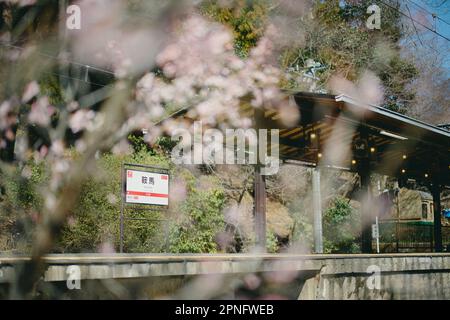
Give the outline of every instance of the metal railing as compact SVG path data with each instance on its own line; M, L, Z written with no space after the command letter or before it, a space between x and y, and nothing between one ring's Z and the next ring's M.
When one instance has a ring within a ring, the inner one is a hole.
M380 222L379 227L379 232L380 252L432 252L434 247L434 235L433 224L426 224L419 222L399 222L394 221L390 222ZM450 251L450 227L446 226L442 226L442 240L444 251ZM373 240L373 247L375 243Z

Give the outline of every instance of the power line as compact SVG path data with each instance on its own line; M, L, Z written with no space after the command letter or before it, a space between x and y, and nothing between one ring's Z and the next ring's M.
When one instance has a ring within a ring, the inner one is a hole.
M89 70L91 69L96 71L105 73L111 75L115 75L115 73L111 71L104 69L84 64L78 62L60 58L43 52L38 52L38 54L44 57L51 59L56 60L59 62L63 62L71 64L78 66L83 67ZM25 48L23 47L7 43L1 42L0 43L1 46L8 47L21 50L25 50Z
M394 10L406 17L410 19L419 25L433 33L446 40L450 42L450 38L449 38L434 30L425 25L411 17L406 14L400 10L385 2L381 0L380 1L381 3L390 8L393 10Z
M421 45L423 46L425 45L422 41L418 31L414 22L413 20L412 23L412 24L414 28L416 34ZM427 47L428 47L437 53L440 54L440 52L431 46L427 43ZM412 15L408 5L406 3L406 7L408 11L410 17L412 20ZM414 41L413 42L416 47L417 47Z
M419 40L419 41L422 45L422 46L424 45L421 39L417 29L415 25L414 20L412 23L416 34ZM406 5L406 7L408 11L410 18L412 18L411 12L410 11L408 5Z
M48 71L43 73L51 74L63 78L64 78L86 83L92 85L99 87L108 87L112 85L106 85L89 81L88 81L86 76L85 79L82 79L54 72ZM115 74L111 72L110 71L86 65L80 63L67 60L63 60L65 62L79 66L85 67L87 69L85 70L93 69L97 71L106 73L111 74ZM3 43L0 42L1 46L24 50L25 48L15 45ZM39 54L48 58L53 59L60 61L62 60L54 56L49 55L45 53L39 52Z
M436 18L441 21L448 25L450 25L450 23L440 17L436 14L432 12L431 12L422 6L418 4L412 0L406 0L408 1L417 7L431 15L434 18Z
M112 87L112 85L111 84L107 85L97 83L74 77L68 75L64 75L59 73L53 72L47 71L49 72L44 72L46 73L61 77L62 78L64 78L74 80L81 82L82 82L99 87Z

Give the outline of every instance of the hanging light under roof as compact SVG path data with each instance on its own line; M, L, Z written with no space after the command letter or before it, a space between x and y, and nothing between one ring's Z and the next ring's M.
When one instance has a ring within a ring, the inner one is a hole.
M380 131L380 134L390 137L395 138L401 140L405 140L409 139L407 138L393 133L392 133L384 130Z

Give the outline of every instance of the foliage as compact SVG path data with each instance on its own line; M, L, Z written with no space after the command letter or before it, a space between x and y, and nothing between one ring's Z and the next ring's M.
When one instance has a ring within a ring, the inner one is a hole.
M213 189L203 190L197 185L195 177L187 170L180 168L173 168L167 158L149 152L144 148L132 155L124 158L111 154L104 155L99 161L99 165L108 175L107 179L103 179L99 181L87 181L83 187L83 191L73 216L75 220L65 231L61 241L62 248L70 252L75 252L85 248L90 251L105 242L113 242L118 248L119 230L118 217L120 210L120 167L122 162L157 165L171 168L172 179L182 179L187 185L187 198L181 205L171 204L172 210L168 212L126 210L125 215L129 217L151 219L149 220L127 220L125 226L125 233L124 248L126 252L191 252L217 252L217 246L215 237L219 231L223 231L224 222L222 211L225 201L223 190L217 187L218 183L213 181ZM175 211L175 216L170 215Z
M97 164L98 170L101 170L101 177L97 179L89 179L83 184L82 191L78 200L78 204L73 213L69 218L59 242L60 251L74 252L99 250L102 245L109 245L117 250L119 246L119 228L121 167L123 163L137 163L147 165L153 165L170 168L171 164L165 157L148 152L144 147L131 155L123 156L108 153L98 159ZM164 228L160 220L164 219L163 214L157 211L139 211L127 209L123 212L126 217L133 218L150 219L148 220L125 220L124 227L124 252L162 252L165 248Z
M276 235L273 231L272 233L267 227L266 232L266 252L269 253L275 253L279 252L280 248L280 244ZM242 240L242 244L240 252L246 253L254 251L256 242L255 237L257 236L253 233L251 233L245 238L239 240Z
M142 136L143 135L130 134L128 137L128 141L132 147L135 153L140 151L141 150L145 150L153 154L155 154L154 153L147 143L146 144Z
M55 75L51 74L52 75L46 75L39 81L39 85L43 95L45 95L49 97L49 102L53 105L55 105L60 104L64 102L64 97L63 99L61 85Z
M392 110L404 113L408 110L414 97L414 91L410 85L418 75L414 64L406 58L401 58L398 49L398 43L402 36L400 13L378 1L366 0L356 1L313 1L314 20L302 19L285 32L295 32L296 27L305 34L305 42L303 46L299 47L288 45L281 51L279 59L281 67L285 70L287 76L281 83L282 87L295 90L310 90L303 86L302 82L297 80L300 71L306 69L308 59L318 62L324 67L317 72L319 88L325 89L329 79L333 75L339 74L352 81L356 81L365 70L371 70L381 79L385 92L385 101L383 106ZM247 56L250 49L255 46L258 40L262 35L272 13L272 8L277 7L274 1L235 1L232 6L219 5L216 1L208 1L202 5L202 13L229 27L233 30L235 47L237 54L242 57ZM373 4L378 4L383 11L381 30L369 30L365 24L368 17L367 8ZM396 3L390 3L395 7Z
M121 166L123 162L162 166L171 169L172 179L183 179L188 187L187 200L179 206L175 203L172 211L180 213L173 221L169 212L125 210L125 215L129 217L151 219L149 220L126 220L124 246L125 252L163 252L169 250L176 252L217 252L216 235L223 230L224 220L222 212L225 202L224 193L217 181L211 180L212 189L204 189L197 185L195 177L186 169L174 168L167 157L142 149L130 155L123 156L107 153L98 158L95 164L96 171L100 173L97 178L88 179L83 183L81 193L77 201L77 205L69 216L55 247L54 252L91 252L101 250L105 245L110 246L110 250L117 250L119 245L120 181ZM0 216L0 229L3 235L15 235L13 239L1 238L0 250L16 250L27 251L31 244L30 233L22 229L25 224L31 230L43 206L43 195L39 185L48 180L49 173L44 162L29 162L22 171L30 171L29 177L24 177L17 168L16 180L4 179L6 192L1 201L2 212L10 212L9 216ZM29 241L19 246L15 238ZM69 156L77 157L76 151Z
M135 152L131 155L122 156L106 153L101 155L92 166L99 172L104 173L99 178L84 180L78 200L58 241L58 251L74 251L94 250L105 242L110 242L117 249L118 229L118 215L120 211L120 166L123 161L147 164L160 164L170 167L174 175L183 175L189 189L186 201L180 205L178 215L170 227L158 222L163 216L161 212L150 212L153 222L133 221L127 223L125 245L127 251L162 251L168 246L175 252L214 252L218 250L215 237L224 227L222 211L226 201L223 190L218 181L213 181L208 189L199 188L195 178L183 169L175 169L165 156L173 145L167 138L160 138L155 147L150 148L140 139L130 135L129 139ZM332 75L341 74L344 78L354 81L367 69L374 71L382 81L386 92L385 107L404 113L415 94L410 85L417 75L417 70L411 62L400 56L398 48L402 33L399 13L389 9L376 0L344 1L333 0L329 1L313 1L314 20L300 19L293 27L305 32L305 45L284 47L279 60L285 72L296 75L307 67L308 59L318 62L325 67L317 72L320 87L324 89ZM0 220L2 234L21 234L24 227L34 224L43 206L43 193L51 191L42 189L40 185L49 181L49 173L45 163L28 162L19 166L14 174L2 173L2 212L7 212ZM275 1L263 0L255 1L235 0L228 6L221 5L219 1L205 1L201 7L203 14L229 27L233 31L235 52L241 57L247 57L250 49L257 45L270 19ZM358 236L354 232L354 214L349 205L342 199L337 199L325 215L326 243L327 250L331 252L354 250L349 244ZM5 66L6 74L27 75L15 85L5 85L0 95L6 98L15 87L22 88L34 78L38 80L42 95L48 96L51 104L64 107L63 90L55 76L34 77L43 73L45 65L31 60L33 68L24 72L29 65L22 62ZM41 17L35 24L23 29L23 34L12 33L12 40L28 34L30 40L43 40L51 30L57 10L53 8L50 14L38 14L45 11L42 5L36 14ZM366 8L374 2L383 8L382 30L369 30L364 26L367 18ZM8 8L1 21L1 27L11 31L19 24L28 8L13 9ZM296 229L292 239L309 241L311 234L310 223L301 219L296 222ZM274 234L268 234L268 251L278 251ZM299 85L293 76L283 85L288 88L299 90ZM166 108L175 98L169 95L161 100ZM2 240L3 249L13 247L14 240ZM336 225L343 224L344 232L335 235ZM42 140L37 131L29 130L36 140ZM170 233L169 242L160 240L166 237L166 232ZM24 118L32 108L27 103ZM134 216L143 217L144 213L130 212ZM56 132L46 134L46 138L57 136ZM45 1L45 6L51 7L50 2ZM135 113L137 118L141 118L141 113ZM192 79L189 72L185 78ZM20 66L24 69L11 70ZM30 143L33 148L38 144Z
M266 251L269 253L277 253L279 249L279 246L276 235L268 230L266 232Z
M46 184L48 180L48 169L44 162L36 163L30 161L21 167L16 167L10 172L0 171L0 177L3 189L0 195L0 226L0 250L9 251L28 252L31 246L32 232L34 223L40 219L40 215L39 211L43 206L42 186Z
M223 189L214 180L211 188L207 189L197 188L194 176L190 176L187 187L189 196L180 206L182 214L180 223L175 224L171 229L170 236L170 252L179 253L213 253L218 251L218 247L216 241L216 236L221 232L223 232L225 223L222 211L225 204L225 198Z
M289 70L301 70L305 68L308 59L318 62L325 67L317 72L319 88L325 89L330 77L338 74L351 81L356 81L365 70L373 71L381 80L385 91L384 107L397 111L406 112L414 96L414 91L410 85L417 75L417 70L412 62L400 56L398 46L402 33L399 13L385 6L380 1L319 1L315 2L314 13L317 20L310 21L299 26L305 30L306 37L304 46L300 48L288 48L281 55L281 63L283 67ZM375 3L379 5L383 13L381 30L370 30L365 25L368 15L366 11L368 6ZM297 89L300 84L290 81L284 85L291 89Z
M216 0L207 2L201 7L203 14L204 14L223 24L228 26L232 29L234 36L234 43L236 54L241 57L246 57L252 47L256 46L257 42L262 35L264 30L268 12L269 1L262 0L252 1L238 0L231 6L227 6L219 5Z
M386 68L379 70L378 74L383 82L389 90L386 92L385 103L385 107L394 111L402 113L406 113L408 111L409 107L415 96L415 92L406 88L418 76L418 72L415 66L409 62L404 60L397 56L391 60Z
M359 251L358 241L360 229L360 221L356 211L352 208L347 199L338 197L333 201L331 205L326 211L323 218L324 253L354 253Z
M171 140L171 138L166 136L161 136L156 139L155 143L151 146L143 140L144 138L141 133L137 134L130 134L128 137L128 141L131 145L135 153L141 150L145 150L152 155L160 154L169 155L172 149L176 144L176 142Z
M294 226L292 232L292 237L291 242L298 244L303 248L310 250L312 250L313 238L313 226L311 221L304 215L300 212L296 212L292 214L294 221Z

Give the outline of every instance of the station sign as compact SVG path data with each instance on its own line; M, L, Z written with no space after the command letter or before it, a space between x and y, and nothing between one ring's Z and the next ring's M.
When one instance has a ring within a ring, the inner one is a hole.
M127 203L156 205L169 206L169 175L164 173L158 173L136 170L126 169L125 202Z
M375 239L379 238L379 225L377 224L372 224L372 238Z

